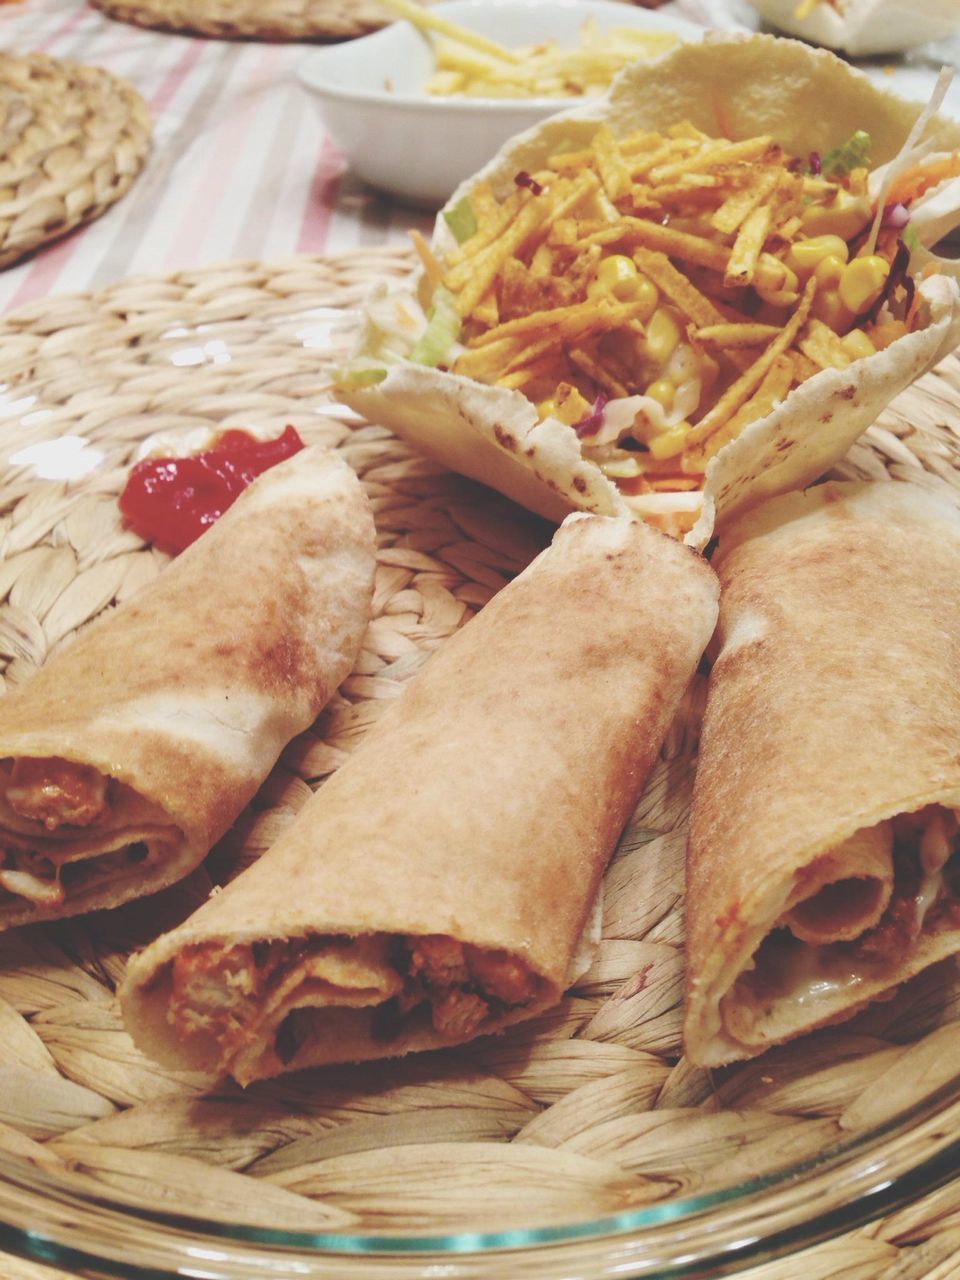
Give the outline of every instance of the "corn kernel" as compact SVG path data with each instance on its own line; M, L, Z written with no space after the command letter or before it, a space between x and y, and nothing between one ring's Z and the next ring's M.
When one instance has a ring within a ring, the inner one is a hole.
M556 418L556 402L552 399L545 399L537 405L537 411L540 421L544 421L548 418Z
M649 320L645 334L640 345L642 355L657 365L663 365L672 355L680 340L680 330L672 315L664 308L658 307Z
M601 461L599 465L604 474L613 479L629 479L634 478L641 474L643 469L638 457L634 455L627 455L623 457Z
M754 288L761 299L775 306L791 306L798 300L799 281L795 272L780 259L769 253L760 254L754 282Z
M860 359L876 353L877 348L866 333L861 329L853 329L840 340L845 351L854 359Z
M623 254L615 254L603 258L598 265L595 280L588 288L588 296L595 298L603 296L612 296L621 301L631 300L637 292L639 281L639 274L636 266L632 259Z
M653 315L659 303L659 291L654 283L643 274L639 274L636 293L631 300L635 305L638 317L642 323L647 323Z
M842 301L837 290L833 289L825 289L819 291L814 298L811 309L813 315L838 333L845 333L850 327L855 317Z
M810 236L835 235L846 242L850 240L868 225L871 219L870 199L865 195L855 196L840 188L830 203L813 203L802 209L801 218L804 229Z
M652 437L648 445L650 454L659 461L676 456L683 452L691 429L689 423L683 422L671 428Z
M662 405L664 409L669 411L672 407L675 393L674 383L665 378L661 378L650 384L644 394Z
M837 289L846 261L846 253L843 257L835 254L830 254L823 258L816 266L813 273L820 289Z
M855 259L844 267L838 287L839 296L844 305L856 315L862 314L868 310L881 294L890 271L890 265L885 258L875 255L866 255Z
M786 262L796 273L800 279L807 279L816 269L823 260L833 257L840 259L843 264L848 260L849 252L846 242L836 235L821 235L799 240L793 243L787 253Z

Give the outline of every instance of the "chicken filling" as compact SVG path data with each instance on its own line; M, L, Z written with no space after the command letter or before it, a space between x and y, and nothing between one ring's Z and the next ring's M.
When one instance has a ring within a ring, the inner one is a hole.
M404 937L378 934L349 938L319 935L311 938L223 946L209 942L183 948L173 960L168 1018L181 1038L197 1034L212 1036L219 1044L221 1069L228 1069L237 1056L260 1044L287 1065L317 1029L317 1010L334 1006L368 1009L372 1036L388 1043L416 1021L427 1020L439 1037L454 1044L477 1034L495 1015L531 1004L542 994L543 982L509 952L471 946L442 935Z
M157 814L148 814L129 788L90 766L56 757L33 758L23 757L0 762L0 907L10 906L13 900L24 899L41 908L57 908L72 890L153 860L150 846L141 839L132 840L115 850L92 852L83 848L86 838L95 841L98 832L109 829L119 817L139 818L141 828L145 815L153 826Z
M889 823L892 842L892 880L882 909L871 916L868 903L878 894L875 883L868 880L841 880L828 885L805 904L806 912L791 911L770 931L720 1007L729 1031L740 1037L756 1032L778 1003L784 1001L813 1007L894 971L923 939L960 926L960 826L956 812L934 804L915 813L898 815ZM834 915L848 920L862 911L869 924L858 931L837 927L832 941L825 930L815 945L801 921L814 916L821 925Z
M5 789L6 802L14 813L30 822L36 823L51 833L66 825L88 827L102 819L108 813L107 778L95 768L59 758L23 758L13 761Z

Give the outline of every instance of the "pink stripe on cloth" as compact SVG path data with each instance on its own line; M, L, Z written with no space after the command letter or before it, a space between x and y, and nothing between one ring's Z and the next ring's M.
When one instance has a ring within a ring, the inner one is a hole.
M60 273L73 254L79 242L79 237L68 233L67 237L42 251L7 305L6 310L11 310L48 294Z
M70 235L58 243L43 250L20 284L5 308L7 312L51 293L59 275L83 242L83 229L76 234ZM167 74L150 100L151 107L158 113L169 104L189 74L208 42L199 40L187 45L182 55Z
M175 269L197 260L197 250L202 247L204 236L216 231L218 210L222 205L231 174L236 170L239 158L246 162L248 158L244 156L244 142L249 132L248 121L259 105L258 75L262 75L264 83L269 83L270 72L278 60L285 56L281 45L264 45L254 67L246 72L245 81L249 94L234 114L218 142L214 160L204 170L193 197L166 255L166 269Z
M66 21L57 28L42 42L37 47L40 52L50 52L57 41L71 33L89 14L85 7L80 7L68 17Z
M150 99L150 106L157 115L166 108L209 45L209 41L199 38L190 41L179 59L166 75Z
M339 187L346 164L344 155L326 135L320 147L315 174L311 184L297 245L297 253L321 253L325 249L333 212L338 200Z

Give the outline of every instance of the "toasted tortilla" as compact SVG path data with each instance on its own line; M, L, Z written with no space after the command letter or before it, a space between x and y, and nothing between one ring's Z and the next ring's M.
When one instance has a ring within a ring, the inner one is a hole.
M180 926L131 959L121 993L125 1021L141 1048L164 1063L212 1073L229 1072L242 1083L311 1065L391 1056L463 1042L533 1016L557 1002L583 961L579 951L604 869L715 624L718 590L713 572L692 550L635 521L574 515L563 524L551 546L432 657L337 773L325 783L266 854ZM445 986L428 970L420 987L410 960L426 948L444 954L461 972ZM519 993L513 1000L477 974L478 964L492 964ZM436 1012L441 1002L471 1019L441 1027Z
M780 31L855 57L860 57L904 51L932 41L948 38L958 31L958 12L954 0L911 0L907 5L901 0L842 0L835 6L827 0L821 0L809 9L798 0L750 0L751 4L765 20Z
M776 499L723 530L714 561L722 586L718 657L711 673L692 810L687 863L687 999L684 1043L693 1062L710 1067L759 1054L772 1045L847 1017L936 961L960 951L960 850L955 814L960 808L960 512L951 495L899 482L827 484Z
M31 678L0 701L0 928L109 907L158 890L190 873L248 803L289 740L308 727L351 669L368 623L374 568L374 528L369 506L355 475L336 454L312 448L273 468L256 481L214 525L136 596L90 625ZM71 795L86 806L69 808Z
M879 89L864 75L825 50L770 36L715 34L624 70L605 98L556 116L510 141L488 165L455 192L444 212L450 211L482 180L501 198L512 189L518 171L536 171L551 153L585 146L603 123L618 137L638 129L665 129L685 118L707 133L735 140L767 133L795 155L825 154L847 140L854 127L870 132L872 162L879 166L896 156L922 108ZM368 419L382 423L441 464L487 484L548 519L559 520L571 509L615 516L631 509L621 493L596 464L583 458L575 430L551 419L541 423L535 406L522 394L424 366L391 363L385 380L369 386L340 385L338 395ZM891 399L960 344L960 291L956 264L936 258L920 288L922 326L843 371L825 369L792 391L774 412L748 426L737 439L722 448L706 469L702 512L686 540L699 549L707 544L716 526L766 497L808 485L842 456ZM960 125L935 115L926 134L942 151L960 146ZM431 245L441 264L456 246L442 212ZM920 240L932 246L944 226L943 209L938 218L917 222ZM421 277L417 286L425 298L426 280Z

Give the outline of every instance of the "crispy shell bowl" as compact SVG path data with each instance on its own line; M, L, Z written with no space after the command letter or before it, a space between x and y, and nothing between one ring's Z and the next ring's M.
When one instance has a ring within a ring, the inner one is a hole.
M586 145L604 124L618 137L640 129L664 130L686 119L708 134L736 140L768 133L791 154L826 153L842 144L855 128L870 132L872 162L879 166L896 157L923 107L877 89L865 76L828 52L772 36L716 35L625 70L603 100L561 115L511 140L491 163L458 189L445 209L452 210L482 180L502 199L514 186L517 173L536 170L556 150ZM874 354L855 361L845 369L825 369L811 377L719 451L706 468L702 512L686 539L698 548L707 544L718 521L764 498L809 484L842 457L890 400L960 343L960 293L953 264L935 258L918 289L923 324ZM483 482L547 518L558 520L574 508L609 514L624 510L624 499L614 483L584 455L575 429L550 418L540 422L536 406L521 393L408 362L399 362L374 386L341 385L342 399L369 419L383 424L444 465ZM960 125L935 115L925 134L940 152L960 146ZM441 265L456 246L443 216L438 217L432 248ZM936 240L941 224L926 226L916 219L919 242Z

